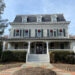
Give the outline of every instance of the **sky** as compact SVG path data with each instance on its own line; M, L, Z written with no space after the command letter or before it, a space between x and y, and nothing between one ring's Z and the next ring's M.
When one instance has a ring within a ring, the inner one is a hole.
M74 35L75 35L75 0L4 0L4 1L6 5L6 6L3 16L4 19L8 19L8 22L13 22L14 19L16 15L20 14L24 15L25 14L62 14L63 13L67 21L71 21L71 23L69 25L69 34ZM9 30L11 27L9 24L8 26L5 30L4 36L5 35L9 35Z

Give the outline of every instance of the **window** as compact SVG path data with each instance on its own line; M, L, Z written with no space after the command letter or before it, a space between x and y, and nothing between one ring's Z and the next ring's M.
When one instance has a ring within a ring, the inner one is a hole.
M18 35L19 37L20 30L18 28L15 33L17 37Z
M29 31L30 30L26 29L24 30L23 31L23 36L25 37L29 37Z
M51 21L51 17L49 16L43 16L42 18L42 22L50 22Z
M54 49L54 43L49 43L49 47L50 49Z
M49 30L48 28L47 33L48 37L53 37L53 30L51 29Z
M62 36L63 32L62 34L62 29L59 29L58 32L58 36Z
M37 30L36 28L35 32L35 36L38 37L43 37L43 29L39 29Z
M18 49L18 44L16 42L15 47L15 49Z
M37 21L36 17L32 16L30 16L27 18L27 22L36 22Z
M64 16L62 15L58 15L57 18L57 22L64 21L65 21Z
M24 49L27 49L28 48L28 44L26 43L24 43Z

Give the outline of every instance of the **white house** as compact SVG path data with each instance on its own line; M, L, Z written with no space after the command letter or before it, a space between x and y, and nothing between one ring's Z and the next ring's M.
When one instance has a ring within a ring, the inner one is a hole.
M75 39L70 38L69 35L68 30L68 26L70 23L70 21L66 21L66 19L65 19L63 14L45 14L41 15L42 14L38 15L17 15L13 22L10 22L10 24L12 27L10 30L10 34L8 38L9 39L6 39L3 43L3 51L8 50L23 50L27 51L26 61L29 62L35 62L33 61L37 62L35 61L42 62L48 62L50 61L49 52L49 51L54 50L71 50L69 51L75 50ZM6 44L8 44L8 47L6 47Z

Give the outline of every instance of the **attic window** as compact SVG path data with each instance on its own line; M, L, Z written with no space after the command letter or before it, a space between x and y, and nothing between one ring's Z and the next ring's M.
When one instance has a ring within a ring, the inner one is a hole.
M36 17L32 16L30 16L27 18L27 22L36 22L37 21Z
M57 17L57 21L65 21L64 17L62 16L64 15L60 15Z
M51 17L49 16L43 16L42 18L42 22L50 22L51 21Z

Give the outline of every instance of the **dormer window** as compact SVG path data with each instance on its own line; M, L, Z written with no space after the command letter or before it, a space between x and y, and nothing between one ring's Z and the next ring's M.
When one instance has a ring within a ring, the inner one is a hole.
M50 22L51 21L51 17L49 16L43 16L42 18L42 22Z
M27 22L36 22L37 21L36 17L32 16L30 16L27 18Z
M62 15L58 15L57 18L57 22L64 21L65 21L64 16Z

